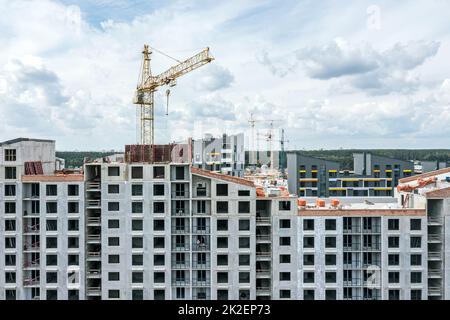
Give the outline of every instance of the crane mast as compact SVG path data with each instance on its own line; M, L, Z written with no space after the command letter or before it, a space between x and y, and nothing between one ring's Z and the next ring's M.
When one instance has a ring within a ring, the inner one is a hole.
M165 85L174 86L177 78L210 62L215 59L209 53L209 48L206 48L199 53L183 61L176 65L171 67L157 76L152 76L150 63L152 51L148 45L144 45L143 53L143 59L141 73L140 82L137 86L133 103L137 105L138 110L138 121L139 143L154 145L154 92L160 87ZM167 99L170 91L166 91Z

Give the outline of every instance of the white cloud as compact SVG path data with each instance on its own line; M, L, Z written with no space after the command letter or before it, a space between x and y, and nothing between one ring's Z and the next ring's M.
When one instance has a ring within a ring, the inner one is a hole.
M424 2L415 10L435 13L436 18L426 23L403 16L402 24L418 26L408 33L383 19L380 31L365 30L366 5L360 3L347 12L344 18L335 14L337 6L311 3L261 1L229 1L213 4L184 1L160 2L158 7L147 11L131 10L129 3L109 1L95 2L103 8L96 24L89 20L95 13L83 6L64 5L56 1L0 0L0 12L9 12L0 16L1 33L0 72L0 141L20 135L55 138L60 149L99 149L122 148L123 144L135 142L135 107L131 102L139 70L142 45L147 43L181 60L208 46L217 60L179 79L177 87L171 88L169 115L165 115L165 87L157 92L155 109L157 134L168 141L192 135L201 122L202 132L241 131L250 129L247 121L251 111L259 118L283 119L291 141L298 140L298 147L318 148L333 145L338 138L349 144L402 146L417 138L440 135L435 141L445 141L449 131L442 121L448 119L450 95L449 82L441 77L450 71L446 62L450 43L444 7L450 6ZM153 72L158 73L175 63L156 53L152 57ZM389 17L387 10L398 18L402 5L388 5L382 2L383 17ZM287 13L282 19L268 20L274 14ZM121 10L134 15L119 20ZM108 16L108 8L117 10ZM259 124L262 131L268 125ZM429 125L440 130L433 132Z

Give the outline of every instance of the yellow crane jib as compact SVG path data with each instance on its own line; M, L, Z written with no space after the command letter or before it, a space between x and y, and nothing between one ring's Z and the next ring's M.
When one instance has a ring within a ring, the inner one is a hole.
M167 85L174 86L177 78L210 62L215 59L210 55L209 48L206 48L197 54L183 61L176 65L171 67L157 76L151 75L150 58L152 51L148 45L144 45L143 55L143 59L140 82L137 86L133 103L138 105L139 129L139 140L140 144L154 144L154 92L161 86ZM167 100L170 92L166 91Z

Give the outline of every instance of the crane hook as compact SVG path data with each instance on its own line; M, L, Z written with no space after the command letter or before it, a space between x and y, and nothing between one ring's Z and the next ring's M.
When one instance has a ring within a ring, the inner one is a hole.
M166 92L166 102L167 100L166 107L166 115L168 115L169 105L169 101L170 89L167 89Z

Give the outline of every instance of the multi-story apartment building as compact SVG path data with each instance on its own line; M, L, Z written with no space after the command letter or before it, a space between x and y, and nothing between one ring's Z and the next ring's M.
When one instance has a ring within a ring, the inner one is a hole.
M245 156L244 145L244 133L239 133L241 134L231 135L224 134L219 138L214 138L211 134L206 134L204 138L200 140L195 140L192 142L193 156L192 166L207 170L239 177L243 177L244 173Z
M414 172L414 164L411 162L373 155L369 153L356 153L353 155L354 159L354 167L353 171L347 170L341 170L339 162L331 161L305 156L298 152L287 152L288 179L289 191L301 197L392 197L394 194L394 189L401 178L411 176Z
M83 172L55 171L51 154L54 150L54 141L18 139L0 144L0 248L0 299L445 299L449 297L447 240L445 224L450 213L450 169L402 179L399 184L413 185L429 177L436 177L435 182L413 190L403 189L398 195L398 204L305 204L295 195L265 190L248 180L192 167L189 152L180 152L188 146L152 146L151 156L137 162L136 149L127 147L124 157L112 157L85 163Z

